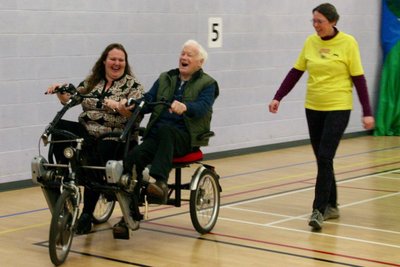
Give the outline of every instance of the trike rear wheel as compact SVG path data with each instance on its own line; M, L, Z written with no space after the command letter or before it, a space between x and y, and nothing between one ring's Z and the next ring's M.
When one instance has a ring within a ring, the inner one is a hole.
M101 193L96 205L95 209L93 213L93 223L96 224L100 224L106 222L111 216L113 212L115 205L115 200L108 198L105 194Z
M219 212L220 200L220 189L217 175L211 170L206 169L202 171L202 172L195 190L191 190L190 197L190 214L193 226L200 234L204 234L210 232L215 225L218 217Z

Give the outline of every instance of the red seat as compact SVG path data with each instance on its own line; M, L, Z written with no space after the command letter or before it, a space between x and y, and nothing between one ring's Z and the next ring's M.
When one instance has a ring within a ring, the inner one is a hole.
M173 163L189 163L199 161L203 159L203 154L201 150L197 150L192 152L191 152L185 155L185 156L173 158Z

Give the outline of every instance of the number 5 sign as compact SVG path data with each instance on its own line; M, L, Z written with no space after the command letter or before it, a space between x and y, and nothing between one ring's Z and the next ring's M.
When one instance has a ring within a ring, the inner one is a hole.
M213 48L217 48L222 47L222 18L218 17L210 17L208 21L208 47Z

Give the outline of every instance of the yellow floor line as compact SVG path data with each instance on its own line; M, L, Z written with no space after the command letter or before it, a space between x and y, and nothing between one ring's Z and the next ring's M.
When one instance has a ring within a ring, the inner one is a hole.
M0 235L14 232L22 231L24 230L36 228L46 226L50 224L49 222L46 223L36 224L23 227L16 228L10 229L4 231L0 231Z

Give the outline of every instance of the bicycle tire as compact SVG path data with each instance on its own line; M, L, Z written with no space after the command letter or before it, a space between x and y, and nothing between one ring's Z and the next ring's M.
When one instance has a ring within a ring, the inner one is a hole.
M75 204L75 198L72 191L65 189L57 201L53 212L50 226L49 241L49 252L52 263L57 266L62 264L66 259L70 250L74 234L75 225L72 224L77 220L73 218L77 215L76 209L79 209Z
M92 220L94 224L99 224L107 222L108 220L111 216L113 212L115 205L115 200L110 200L102 193L101 193L96 205L95 209L93 213Z
M219 212L220 202L220 189L217 175L212 170L205 169L201 174L198 183L195 190L191 190L190 195L190 215L192 223L194 227L200 234L204 234L210 232L216 224Z

